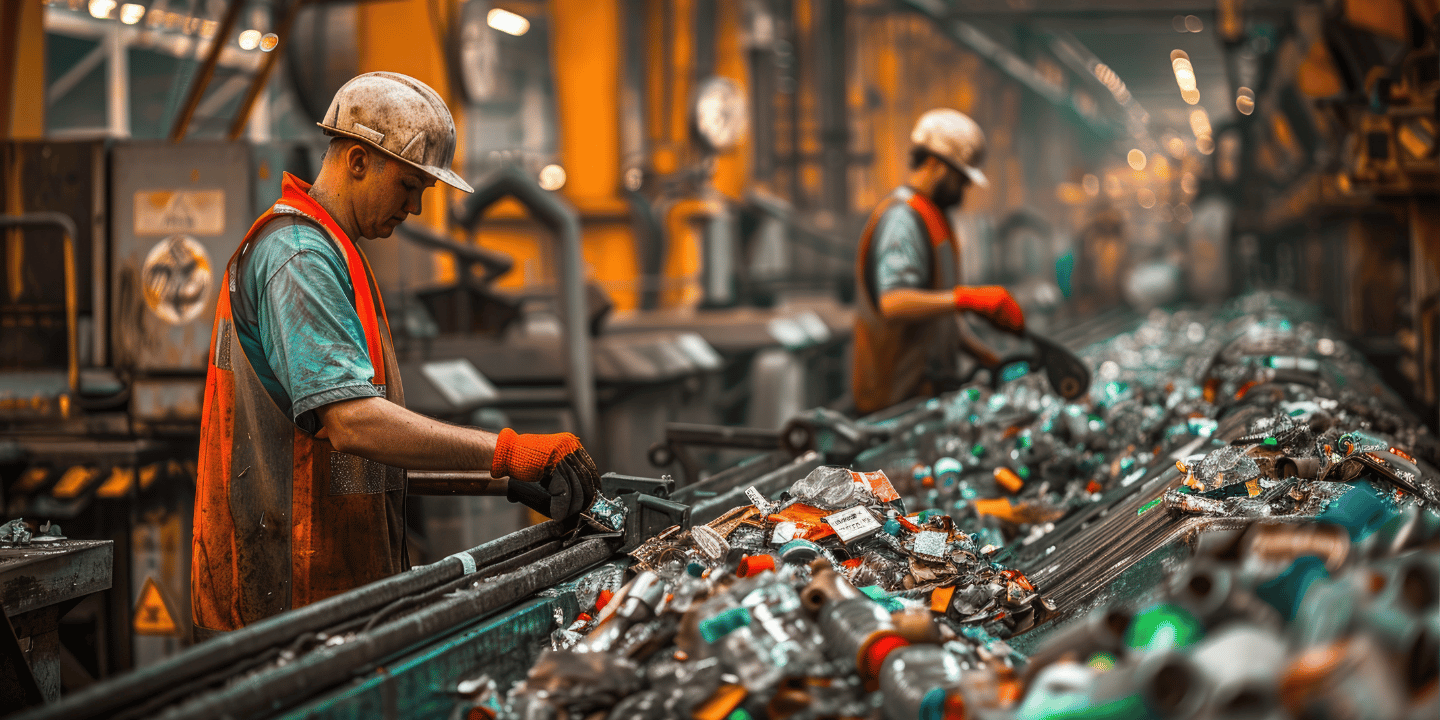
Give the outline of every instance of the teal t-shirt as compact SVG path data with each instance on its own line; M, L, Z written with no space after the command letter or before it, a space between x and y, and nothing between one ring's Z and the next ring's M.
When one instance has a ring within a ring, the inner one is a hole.
M928 235L916 213L903 203L897 202L885 211L877 221L872 242L869 261L877 299L887 291L900 288L928 288L930 283L932 255Z
M241 346L260 380L278 406L301 428L313 434L320 428L314 409L337 401L383 395L383 390L370 382L375 373L357 312L349 274L342 251L317 227L289 217L274 220L269 231L247 249L238 262L236 292L232 300L232 314Z

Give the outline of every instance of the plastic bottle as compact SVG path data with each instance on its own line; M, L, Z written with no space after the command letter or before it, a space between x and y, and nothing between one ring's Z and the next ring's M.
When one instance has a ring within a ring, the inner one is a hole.
M954 694L962 672L959 662L951 653L936 645L916 645L893 651L886 660L879 677L879 684L885 698L884 717L888 720L944 720L948 695Z

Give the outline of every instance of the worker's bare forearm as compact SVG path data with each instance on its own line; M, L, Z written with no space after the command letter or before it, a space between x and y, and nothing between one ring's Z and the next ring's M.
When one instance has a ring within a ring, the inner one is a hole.
M323 427L318 437L327 437L337 450L388 465L413 470L489 470L493 459L496 435L481 430L450 425L413 412L385 399L376 397L343 401L323 406L316 411Z
M953 292L949 289L939 290L930 290L906 288L896 288L881 294L879 304L882 315L889 321L914 321L957 312Z

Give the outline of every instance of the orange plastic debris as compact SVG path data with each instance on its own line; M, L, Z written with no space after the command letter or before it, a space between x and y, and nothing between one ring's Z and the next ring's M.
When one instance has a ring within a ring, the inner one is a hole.
M719 687L705 703L693 712L694 720L725 720L745 699L747 692L743 686L736 684L727 684Z
M945 613L948 609L950 603L956 588L952 586L936 588L932 592L930 609L936 613Z
M994 469L993 474L995 481L1012 494L1018 493L1023 488L1024 482L1011 468L1001 466Z

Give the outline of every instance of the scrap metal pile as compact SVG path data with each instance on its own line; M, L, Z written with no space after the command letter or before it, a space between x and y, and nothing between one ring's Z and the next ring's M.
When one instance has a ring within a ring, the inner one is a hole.
M558 718L865 718L1434 717L1440 698L1436 677L1440 646L1440 528L1434 441L1345 344L1327 334L1307 308L1257 294L1217 310L1151 314L1137 329L1083 350L1096 380L1087 397L1068 403L1022 367L1005 367L992 387L970 386L915 410L925 416L855 458L854 469L821 467L775 496L749 492L750 502L707 524L672 528L571 586L581 613L563 618L524 682L507 690L484 675L460 687L472 717ZM1159 575L1122 584L1115 580L1178 539L1189 549L1166 556ZM617 530L625 519L602 499L596 523ZM1028 659L1013 647L1036 648Z
M502 702L498 692L488 695L493 711L520 718L557 717L692 717L865 717L877 712L882 702L904 704L910 717L945 705L946 695L927 695L937 682L971 681L1012 688L1018 655L985 628L1004 627L1006 619L1046 612L1043 600L1023 574L988 561L996 549L959 530L951 518L932 510L907 514L884 473L820 466L773 501L754 493L754 504L738 508L707 524L672 528L632 551L634 578L621 587L618 567L592 573L574 590L585 613L555 633L526 680Z
M1043 377L1019 367L1002 368L1003 382L995 389L977 385L935 401L944 418L914 427L903 437L859 458L857 467L883 469L893 478L911 508L938 508L992 543L1042 536L1051 523L1077 508L1128 492L1153 464L1191 446L1194 450L1174 460L1185 481L1156 502L1186 512L1237 516L1314 515L1341 489L1335 483L1377 473L1392 482L1398 497L1440 502L1432 465L1440 451L1434 436L1412 417L1357 353L1325 331L1312 308L1268 294L1249 295L1215 311L1153 312L1137 329L1083 349L1080 355L1095 371L1089 395L1072 404L1049 392Z

